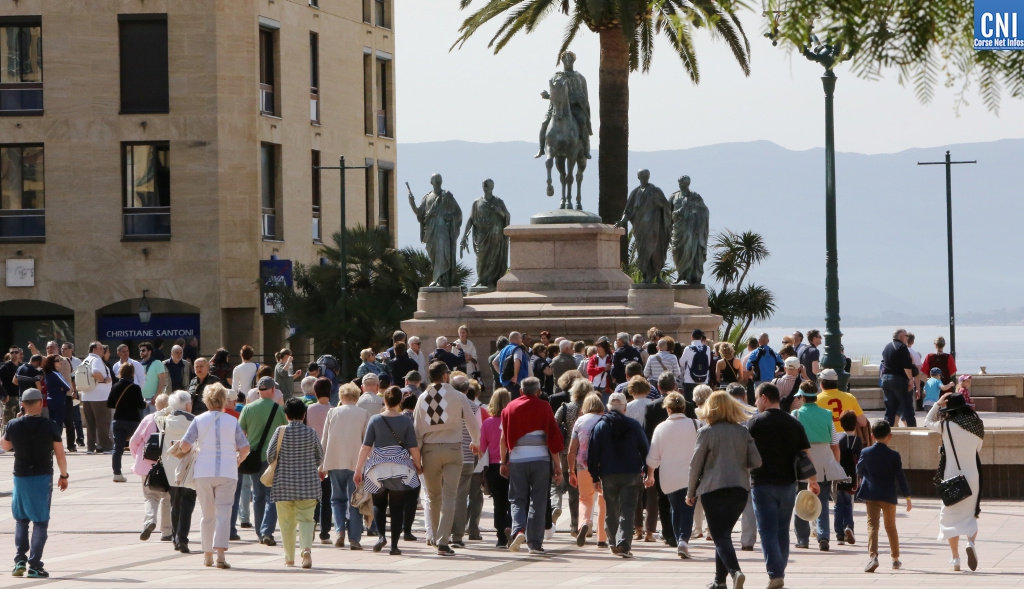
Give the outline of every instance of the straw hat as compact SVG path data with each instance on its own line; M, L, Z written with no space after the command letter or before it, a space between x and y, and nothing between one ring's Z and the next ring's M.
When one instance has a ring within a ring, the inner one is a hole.
M795 513L799 518L809 522L817 520L821 512L821 504L819 498L809 490L804 490L797 493L794 509Z

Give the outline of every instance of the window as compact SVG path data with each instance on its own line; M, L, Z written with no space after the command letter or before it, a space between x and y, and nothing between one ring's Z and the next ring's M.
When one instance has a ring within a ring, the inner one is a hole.
M372 89L373 81L373 58L368 49L364 49L364 81L364 130L366 135L374 135L373 104L373 93Z
M372 24L372 2L375 0L362 0L362 9L363 17L362 19L364 23Z
M42 145L0 145L0 241L42 241L45 237L44 198L44 151Z
M377 127L378 135L384 137L392 137L390 126L390 121L388 116L390 87L389 80L391 69L391 61L378 56L378 96Z
M319 150L312 150L312 185L311 189L312 203L312 237L314 242L322 242L321 210L321 170L317 169L321 164L321 154Z
M151 143L122 143L123 189L123 234L125 239L132 240L167 239L171 235L169 145L166 141Z
M318 34L311 31L310 36L310 117L312 122L319 123L320 118L319 99L319 65Z
M374 175L373 159L366 162L368 166L365 170L365 200L365 228L373 228L376 224L376 216L374 213Z
M279 161L279 146L265 143L261 145L261 202L262 212L261 216L262 236L263 240L281 240L281 220L278 207L279 199L278 173Z
M119 16L121 114L153 113L169 113L168 36L166 14L128 14Z
M40 19L32 17L8 17L0 19L0 115L42 114L43 106L43 88L42 83L43 51Z
M319 0L309 0L309 6L316 8L319 8Z
M375 22L377 27L386 28L391 29L390 20L390 12L388 4L388 0L375 0Z
M276 31L262 27L259 32L260 70L259 90L260 96L260 112L264 114L277 115L275 83L276 77L275 41Z
M386 229L389 227L390 214L391 176L391 170L385 169L383 162L378 164L377 180L378 198L377 202L378 222L380 226Z

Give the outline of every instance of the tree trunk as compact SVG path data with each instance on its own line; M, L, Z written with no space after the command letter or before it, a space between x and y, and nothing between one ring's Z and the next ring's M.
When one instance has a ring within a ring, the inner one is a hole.
M600 29L599 109L600 117L599 140L599 213L604 223L613 224L620 220L628 195L628 182L629 44L620 29ZM621 261L627 263L627 244L623 238L621 250Z

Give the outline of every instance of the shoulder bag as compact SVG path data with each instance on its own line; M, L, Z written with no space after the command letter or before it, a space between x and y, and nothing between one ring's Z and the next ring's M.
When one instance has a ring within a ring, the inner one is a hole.
M260 481L265 487L273 487L274 478L276 471L276 465L280 459L282 445L285 432L281 430L288 428L285 426L279 426L277 429L278 440L277 438L277 449L274 461L270 462L266 469L260 477Z
M237 471L241 474L256 474L260 473L262 465L262 452L271 425L278 409L277 403L275 402L266 423L259 442L250 452L239 466Z
M938 483L938 489L943 505L947 506L951 506L956 504L971 496L972 492L969 483L962 472L951 433L949 435L950 446L952 450L959 474L953 477L943 480ZM940 425L940 436L944 431L944 423ZM944 476L943 472L940 476Z

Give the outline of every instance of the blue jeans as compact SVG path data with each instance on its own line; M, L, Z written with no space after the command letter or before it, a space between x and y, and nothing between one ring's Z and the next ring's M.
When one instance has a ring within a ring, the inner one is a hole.
M251 523L250 513L251 509L252 495L251 475L238 473L236 487L231 514L230 533L232 537L238 536L236 523L239 519L239 514L242 514L240 519L242 523ZM257 529L257 535L259 535L259 530Z
M908 389L908 378L888 374L881 376L885 408L885 419L891 426L895 426L897 414L902 417L908 427L916 427L916 422L913 391Z
M269 497L269 488L262 483L257 475L252 475L253 495L253 512L254 526L257 531L260 539L268 536L273 537L277 524L277 517L276 504ZM261 464L260 473L264 472L269 465L265 460Z
M112 456L112 466L113 474L118 475L122 474L122 465L123 451L132 435L138 427L139 421L114 420L112 425L114 442Z
M545 519L551 479L551 461L542 459L525 462L510 462L509 467L509 498L511 505L512 529L513 537L520 532L526 532L528 547L536 549L542 548L545 528Z
M838 539L845 540L844 532L846 528L854 529L853 508L853 495L845 491L837 490L836 492L834 514L834 528Z
M752 488L751 494L758 531L761 537L761 546L769 579L784 578L789 555L789 521L793 513L797 489L795 484L789 485L760 485Z
M363 524L359 510L350 505L350 498L355 489L354 478L354 471L345 469L337 469L328 471L331 487L331 495L330 499L337 535L342 536L347 528L349 542L360 542Z
M816 522L815 530L816 538L819 542L823 540L828 542L830 533L829 508L831 489L831 481L819 481L820 487L820 492L818 498L821 505L821 512ZM794 530L796 534L798 544L804 545L809 543L810 533L810 523L795 516L794 517ZM800 483L800 491L807 488L806 483Z
M691 538L693 523L694 507L687 505L685 500L688 488L684 488L679 490L666 494L670 505L671 511L672 529L679 546L686 546Z
M16 550L15 563L26 561L30 568L38 570L43 568L42 557L44 547L48 536L48 521L38 522L33 522L33 528L30 542L28 519L16 519L15 524L15 540Z
M634 528L634 519L636 506L639 495L643 488L641 474L624 474L603 475L600 480L606 508L605 523L609 543L620 549L630 550ZM582 476L591 476L588 472Z

